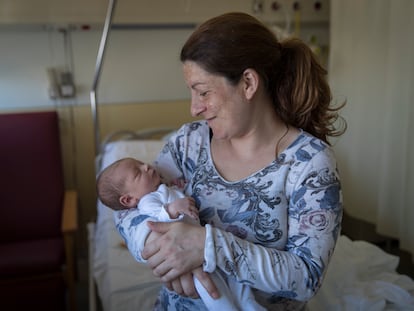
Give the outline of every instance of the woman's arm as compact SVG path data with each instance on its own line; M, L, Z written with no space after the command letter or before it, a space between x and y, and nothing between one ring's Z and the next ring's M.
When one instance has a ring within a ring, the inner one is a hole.
M157 249L155 242L162 234L152 231L147 224L148 221L157 221L156 219L140 213L138 209L131 209L114 212L116 227L123 238L132 256L139 262L146 262L145 258L142 257L142 252L145 245L153 246L154 249ZM201 266L189 270L173 280L164 283L168 288L175 291L179 294L194 298L198 298L198 294L195 288L193 280L193 275L196 276L201 283L213 298L218 298L220 295L215 285L207 273L202 270ZM160 222L150 226L155 229L161 231L163 225L168 226L169 223ZM147 264L151 266L151 262Z
M142 253L143 258L148 260L148 264L153 270L154 275L160 277L162 282L169 282L183 274L190 272L195 269L202 266L204 260L205 228L182 222L174 223L147 222L151 231L158 233L156 238L151 239L151 243L147 243Z
M240 282L269 293L273 293L277 296L300 300L307 300L312 297L320 286L335 245L340 229L342 210L339 180L334 163L330 162L330 157L323 154L306 163L306 168L301 168L301 175L295 175L296 183L291 191L288 209L288 239L284 250L279 250L262 246L236 237L230 233L207 225L208 234L203 230L182 225L170 225L160 230L151 225L151 230L157 230L164 233L161 239L154 245L145 249L143 255L148 258L155 273L166 282L170 281L180 274L190 270L203 262L207 272L212 272L217 268Z
M201 265L192 268L173 271L169 270L171 278L161 278L161 280L167 288L174 291L178 294L193 298L199 298L199 297L194 285L193 276L197 278L213 299L214 298L219 298L220 294L218 290L208 273L204 272ZM162 243L162 235L167 232L171 223L159 222L148 222L147 224L151 230L146 241L146 246L143 252L144 253L143 258L148 259L147 263L152 269L155 265L163 272L163 268L162 264L164 262L162 252L157 250L166 250L159 244ZM180 268L186 264L191 263L191 260L182 260L178 259ZM159 273L154 269L153 271L154 275L160 277L164 272ZM152 257L148 258L148 254L153 255ZM189 227L201 227L192 225ZM180 225L182 222L178 222Z

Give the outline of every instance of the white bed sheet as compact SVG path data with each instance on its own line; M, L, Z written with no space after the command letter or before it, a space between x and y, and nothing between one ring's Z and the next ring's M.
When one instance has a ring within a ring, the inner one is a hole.
M328 310L331 311L367 311L398 310L414 310L414 281L406 275L398 274L396 270L399 260L397 256L390 255L375 245L364 241L353 241L345 236L340 235L323 284L321 288L316 295L308 304L308 308L312 311Z
M308 307L310 311L330 310L339 311L351 311L414 310L414 281L407 276L396 273L399 258L386 253L374 245L363 241L353 241L342 235L339 239L323 285L318 293L309 303ZM151 272L146 266L135 261L123 245L120 236L114 226L112 211L98 202L98 214L91 244L93 255L91 266L101 302L105 311L116 311L151 310L161 285L153 276ZM128 156L136 157L150 164L163 146L163 141L150 140L146 141L119 141L108 144L105 149L105 154L102 160L102 167L105 167L117 159Z

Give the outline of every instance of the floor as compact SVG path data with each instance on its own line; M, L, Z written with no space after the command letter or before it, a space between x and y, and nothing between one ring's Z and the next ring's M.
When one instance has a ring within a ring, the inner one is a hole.
M77 293L76 291L77 297L77 307L76 311L89 311L89 295L88 272L88 264L86 259L79 259L78 262L78 272Z
M343 223L343 232L353 240L363 239L375 244L387 252L400 257L400 263L397 269L399 273L407 275L414 279L414 264L410 254L399 249L398 241L379 235L375 231L375 227L371 224L353 218L348 215L345 215ZM77 299L77 311L89 311L89 293L88 270L88 262L84 255L83 258L78 259L78 268ZM102 311L102 306L99 305L99 301L97 299L96 311Z
M77 295L77 307L76 311L87 311L92 310L90 307L89 295L88 264L87 258L80 258L78 261L78 270ZM99 302L96 298L95 311L103 311L102 307Z
M402 251L398 248L398 242L395 242L391 247L391 249L387 250L388 252L398 256L400 257L400 263L397 269L398 272L409 276L414 280L414 267L413 260L411 256L408 252Z

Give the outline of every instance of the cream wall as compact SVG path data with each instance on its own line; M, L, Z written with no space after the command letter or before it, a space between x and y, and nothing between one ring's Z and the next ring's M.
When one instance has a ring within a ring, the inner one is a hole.
M307 22L313 22L322 20L329 21L329 6L330 0L317 0L321 5L319 9L313 8L316 1L304 0L277 0L278 7L274 10L273 0L211 0L207 1L197 0L153 0L149 1L141 0L121 0L115 2L114 22L126 24L137 23L198 23L212 16L229 11L242 11L254 14L266 21L284 21L284 12L295 13L294 4L299 4L301 19ZM101 23L105 16L109 0L73 0L69 1L61 0L0 0L0 24L25 23L35 23L39 24L46 23Z
M69 31L66 35L54 30L34 29L8 30L0 28L0 110L29 109L36 107L53 107L89 105L101 32L97 29ZM110 33L97 92L99 104L143 102L166 100L180 100L188 97L189 93L183 82L179 51L192 29L157 29L115 30ZM76 90L75 97L50 99L48 92L49 85L47 68L53 68L59 71L69 70L72 74Z

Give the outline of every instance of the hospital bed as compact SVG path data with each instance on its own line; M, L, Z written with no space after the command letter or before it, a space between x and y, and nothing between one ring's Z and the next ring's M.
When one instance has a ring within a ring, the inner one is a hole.
M385 252L374 244L363 241L353 241L345 235L340 235L322 287L308 305L309 310L336 310L340 311L351 310L414 310L414 281L409 277L396 272L399 258ZM89 249L89 290L90 310L118 311L151 310L161 285L146 266L135 261L126 248L115 227L112 212L109 208L98 201L96 207L96 221L88 223ZM96 171L98 172L116 160L123 157L135 157L151 163L164 144L166 138L172 129L149 129L137 132L128 130L116 132L108 136L101 142L99 132L96 94L108 30L110 29L112 1L110 1L98 55L95 78L91 94L91 104L95 127Z

